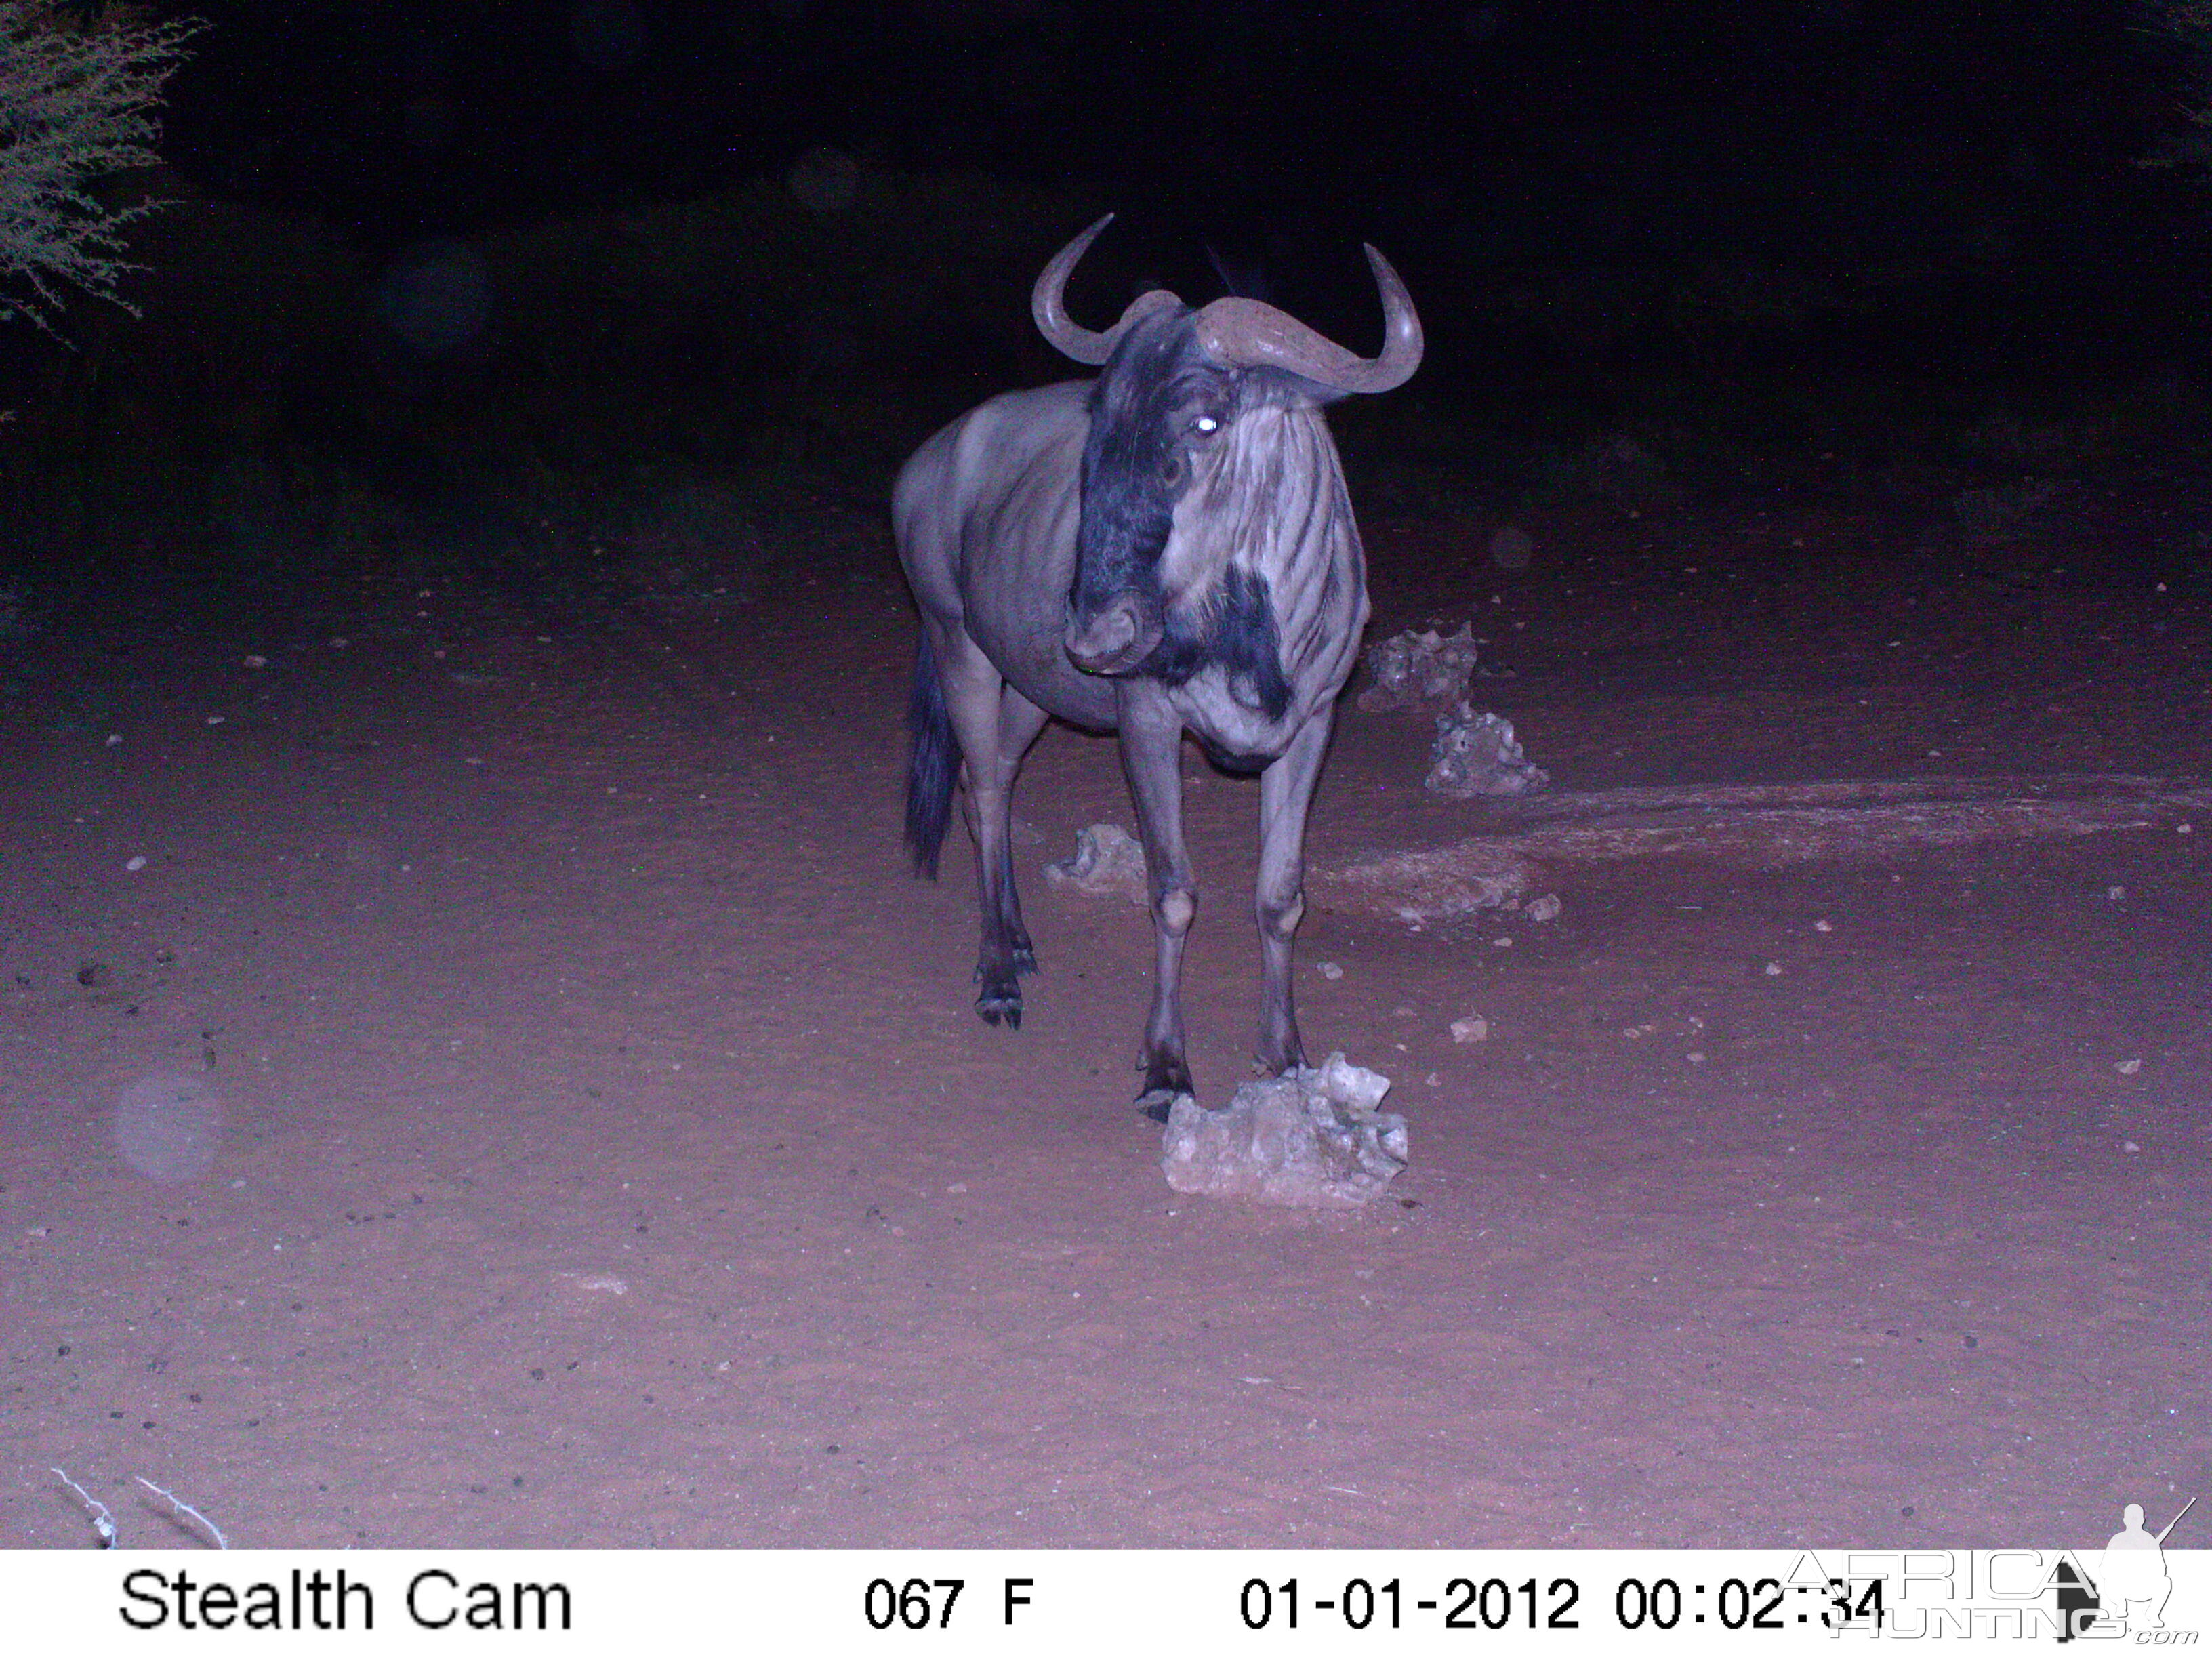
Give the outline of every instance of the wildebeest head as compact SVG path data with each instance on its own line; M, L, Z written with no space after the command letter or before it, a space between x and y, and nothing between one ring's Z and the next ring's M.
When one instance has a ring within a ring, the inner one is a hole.
M1091 397L1091 424L1083 459L1077 572L1069 598L1066 647L1079 668L1110 676L1147 667L1188 673L1206 653L1203 638L1174 639L1178 628L1203 630L1205 616L1265 608L1265 593L1239 590L1224 548L1234 523L1200 525L1223 544L1169 558L1181 507L1196 493L1232 520L1270 510L1270 502L1238 499L1258 489L1286 489L1280 472L1297 458L1253 458L1251 447L1279 441L1267 415L1312 408L1346 393L1387 392L1412 375L1423 353L1421 325L1401 279L1379 252L1366 247L1385 310L1385 347L1376 359L1362 359L1260 300L1230 296L1194 311L1163 289L1142 294L1106 333L1091 332L1068 319L1061 300L1069 273L1114 216L1107 215L1074 239L1048 264L1032 292L1033 315L1048 340L1073 359L1103 368ZM1334 478L1307 480L1315 488L1334 488ZM1158 659L1164 637L1174 648Z

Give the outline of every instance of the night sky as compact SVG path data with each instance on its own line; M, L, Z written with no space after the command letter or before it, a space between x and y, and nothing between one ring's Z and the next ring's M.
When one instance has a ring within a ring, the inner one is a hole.
M1310 234L1370 234L1482 267L1525 259L1676 258L1722 244L1814 258L1934 252L2002 238L2027 258L2138 258L2174 210L2172 180L2134 165L2179 125L2187 63L2134 11L2098 0L1954 5L1826 0L1715 5L1329 3L917 0L903 6L803 0L712 4L670 0L402 0L354 6L213 0L192 9L216 24L174 90L167 147L179 168L224 196L311 210L381 243L703 193L829 145L881 165L1089 186L1120 207L1257 253Z
M1359 242L1380 245L1404 271L1429 327L1431 356L1412 396L1511 431L1540 421L1596 434L1741 404L1747 377L1784 390L1841 375L1904 406L2067 399L2197 381L2212 219L2205 170L2174 157L2207 104L2206 58L2123 0L1958 5L1825 0L1717 4L1468 4L1031 1L386 0L384 4L198 0L168 9L209 21L168 91L162 150L199 212L147 228L138 337L86 302L76 319L136 355L186 414L286 385L291 410L464 379L483 404L536 402L545 430L635 394L715 413L750 386L764 407L792 374L1040 379L1053 368L1027 327L1022 294L1043 253L1104 209L1121 216L1078 282L1077 303L1103 310L1156 283L1200 303L1230 287L1273 301L1364 350L1376 325ZM484 289L464 349L392 339L392 284L436 293L450 269ZM941 205L886 207L840 216L854 181L936 181ZM6 341L0 373L40 374L45 342ZM842 290L812 283L822 267L870 273ZM916 279L906 311L885 273ZM1897 424L1869 404L1862 428Z

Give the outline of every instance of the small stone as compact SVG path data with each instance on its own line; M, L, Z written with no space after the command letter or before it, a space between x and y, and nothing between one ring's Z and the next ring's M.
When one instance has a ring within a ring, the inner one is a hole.
M1763 971L1766 976L1779 976L1784 972L1781 965L1775 962L1770 962L1765 964Z
M2121 1149L2124 1153L2132 1154L2141 1153L2142 1148L2139 1144L2131 1139L2121 1142Z
M1488 1036L1488 1027L1486 1019L1478 1015L1454 1020L1450 1024L1449 1030L1455 1042L1462 1045L1486 1042Z
M267 667L267 658L258 654L248 654L243 659L243 665L250 669L258 670Z
M128 872L137 872L145 868L149 861L144 854L134 855L127 860L124 867Z
M1814 926L1814 931L1823 933L1829 933L1834 930L1832 922L1826 919L1815 920Z
M2108 886L2106 895L2109 902L2118 902L2123 901L2125 896L2125 888L2118 884Z
M1544 923L1556 919L1561 910L1561 902L1555 893L1547 893L1527 903L1523 913L1531 922Z
M2116 1072L2124 1076L2132 1076L2137 1074L2141 1069L2142 1060L2138 1058L2114 1063Z
M1341 980L1344 971L1340 965L1333 961L1323 961L1316 963L1316 970L1323 979L1333 981Z

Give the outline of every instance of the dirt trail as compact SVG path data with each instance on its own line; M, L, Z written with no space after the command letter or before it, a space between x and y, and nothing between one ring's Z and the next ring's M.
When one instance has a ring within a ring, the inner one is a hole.
M1577 866L1553 922L1488 914L1422 926L1318 907L1303 932L1299 993L1309 1042L1391 1074L1415 1157L1389 1203L1348 1218L1228 1208L1170 1193L1130 1097L1151 955L1141 916L1040 878L1085 823L1128 817L1109 749L1054 730L1024 775L1018 861L1043 967L1018 1036L972 1016L973 881L957 847L936 888L908 878L896 848L908 610L878 544L851 548L851 577L725 606L633 600L619 611L356 582L259 611L174 605L22 652L0 726L0 1545L83 1547L90 1534L50 1464L103 1497L135 1545L183 1541L132 1477L168 1486L246 1544L285 1546L2094 1544L2121 1505L2207 1485L2212 1054L2206 1048L2207 823L1925 849L1755 873L1675 858ZM1382 625L1469 613L1513 679L1479 683L1565 788L2011 772L2212 772L2175 690L2203 661L2202 601L2076 586L1995 600L1863 550L1833 517L1802 527L1839 576L1810 584L1749 556L1659 570L1636 525L1539 524L1537 568L1510 586L1481 568L1477 531L1382 526L1371 538ZM1249 914L1254 785L1199 771L1189 809L1203 897L1188 968L1193 1065L1215 1100L1244 1074L1258 965ZM1314 825L1319 863L1448 845L1503 820L1423 794L1420 721L1347 713ZM1694 533L1769 542L1790 527L1762 515Z

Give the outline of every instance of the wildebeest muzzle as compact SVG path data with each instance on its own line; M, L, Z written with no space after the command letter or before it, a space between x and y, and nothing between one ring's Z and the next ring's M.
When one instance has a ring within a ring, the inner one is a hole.
M1064 638L1066 653L1077 666L1088 673L1110 676L1127 673L1142 663L1159 643L1164 629L1157 607L1145 604L1140 595L1132 592L1121 595L1085 620L1072 607Z

